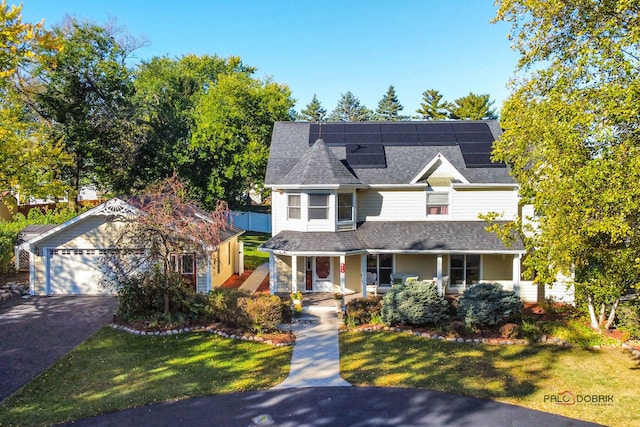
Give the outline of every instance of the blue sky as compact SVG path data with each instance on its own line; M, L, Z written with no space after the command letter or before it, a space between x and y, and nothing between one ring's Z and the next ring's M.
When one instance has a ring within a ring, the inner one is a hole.
M177 57L190 53L240 56L245 64L257 66L259 77L269 76L277 82L288 84L297 100L298 110L310 101L314 93L329 112L334 108L341 94L350 89L369 109L374 109L390 84L394 85L405 114L414 114L426 89L437 89L450 101L472 92L480 94L489 93L498 108L509 94L506 85L513 75L517 59L507 39L509 26L503 23L490 24L496 10L492 0L403 0L320 1L196 0L23 0L23 20L29 22L44 20L47 26L60 23L66 14L102 23L114 17L131 35L148 39L148 45L135 53L142 61L157 56Z

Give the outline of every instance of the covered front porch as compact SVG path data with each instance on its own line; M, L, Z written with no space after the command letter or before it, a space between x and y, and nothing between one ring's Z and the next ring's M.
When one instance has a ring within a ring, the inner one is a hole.
M461 294L467 287L480 282L499 282L506 288L518 292L521 281L521 253L389 253L385 252L371 253L363 252L352 254L306 253L270 254L270 293L305 292L358 293L365 297L368 293L385 293L393 284L408 280L434 280L441 294Z

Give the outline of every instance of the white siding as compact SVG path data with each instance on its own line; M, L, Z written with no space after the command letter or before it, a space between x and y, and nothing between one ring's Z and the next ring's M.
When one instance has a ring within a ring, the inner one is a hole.
M518 212L518 194L516 189L463 189L457 188L452 192L450 200L450 209L451 219L456 220L478 220L478 214L483 213L495 212L503 214L502 220L510 220L514 219Z
M272 193L272 211L273 219L272 230L273 236L284 230L316 232L314 231L329 232L336 231L336 191L290 191L280 193L274 190ZM328 218L325 220L309 220L308 216L309 200L308 195L313 193L318 194L329 194ZM301 197L301 219L288 219L288 194L299 194Z
M357 193L358 221L422 221L426 219L426 197L424 188L420 187L413 191L407 190L399 190L395 191L391 190L380 191L376 190L368 190Z

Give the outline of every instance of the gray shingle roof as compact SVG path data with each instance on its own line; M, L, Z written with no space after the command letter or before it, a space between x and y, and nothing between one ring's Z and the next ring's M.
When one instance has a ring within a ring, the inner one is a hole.
M367 185L384 184L408 184L439 152L471 183L486 183L509 184L516 183L509 174L507 168L483 167L470 168L466 165L459 145L453 142L441 145L388 145L384 147L387 168L356 168L348 164L345 146L331 146L327 148L359 181ZM291 180L294 176L286 177L309 150L310 122L277 122L274 127L265 181L266 185L279 185L292 184ZM497 121L482 121L487 124L494 138L498 138L502 134ZM364 123L344 123L345 126L362 126ZM421 125L429 125L429 122L420 122ZM407 122L394 122L400 125ZM456 123L454 120L447 123Z
M494 234L485 230L487 223L480 221L430 221L408 222L382 222L370 221L360 225L356 231L342 232L310 232L282 231L264 244L262 248L271 251L298 252L353 252L361 250L378 251L406 251L451 253L472 251L483 252L524 252L524 246L519 239L509 248Z
M318 139L313 145L280 181L280 184L303 185L362 185L362 182L358 180L326 145L322 139Z

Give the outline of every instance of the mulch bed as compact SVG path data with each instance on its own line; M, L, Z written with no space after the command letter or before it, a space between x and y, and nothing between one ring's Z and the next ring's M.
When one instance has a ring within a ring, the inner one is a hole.
M221 287L226 288L239 288L250 275L253 271L251 270L246 270L242 275L234 274L221 285Z

